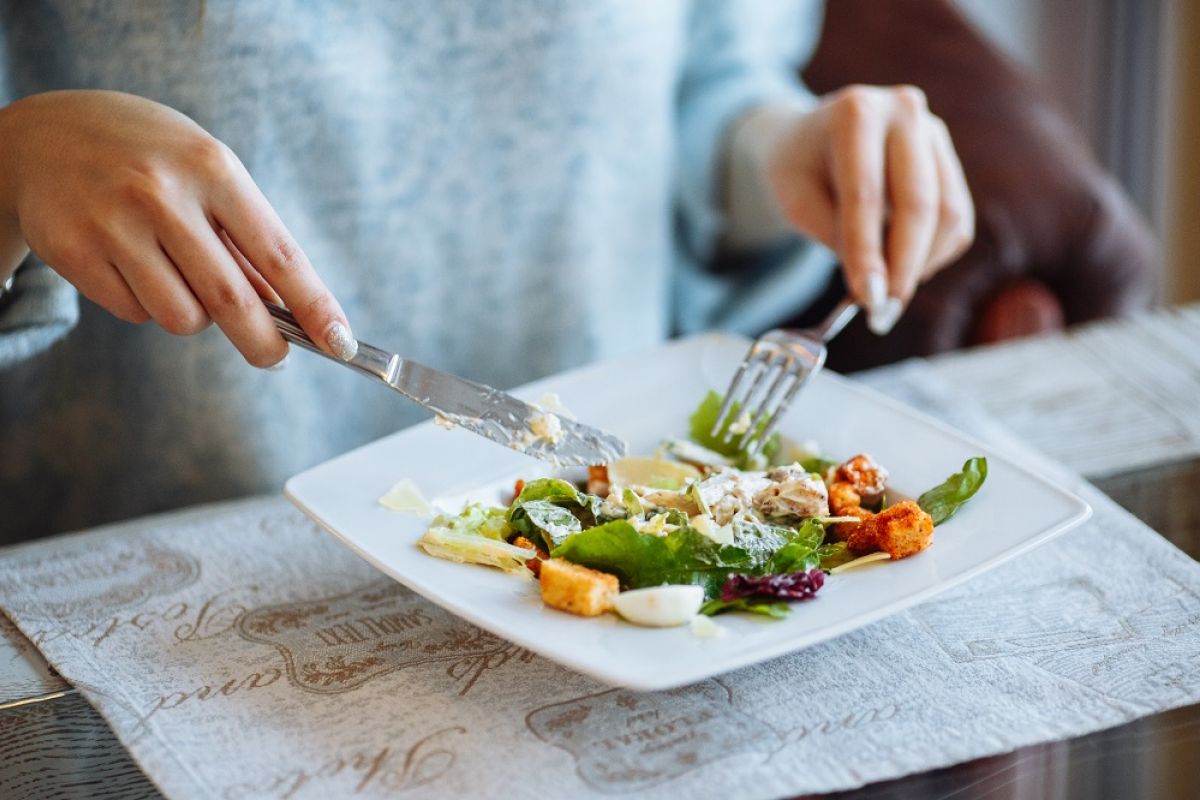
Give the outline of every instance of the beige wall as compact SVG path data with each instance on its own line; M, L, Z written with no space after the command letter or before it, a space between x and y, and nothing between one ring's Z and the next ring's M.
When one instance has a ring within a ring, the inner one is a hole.
M1200 4L1192 0L1172 0L1168 20L1172 33L1169 100L1166 109L1168 137L1165 182L1163 247L1166 264L1165 299L1172 303L1200 301Z

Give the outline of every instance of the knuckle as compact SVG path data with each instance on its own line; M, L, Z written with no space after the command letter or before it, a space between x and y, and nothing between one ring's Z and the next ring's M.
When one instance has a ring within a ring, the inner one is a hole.
M121 187L121 194L126 203L142 211L157 215L171 206L171 197L175 190L174 181L166 168L160 165L146 164L132 171Z
M901 85L893 89L894 98L899 107L909 113L916 114L925 111L927 107L927 98L923 90L913 85Z
M172 334L182 336L189 336L197 334L206 329L210 323L208 316L196 305L175 304L156 317L157 322L163 329Z
M217 176L226 175L240 162L229 147L214 137L207 135L202 135L195 138L187 144L188 159L193 168L202 175Z
M77 268L87 263L95 252L96 248L88 244L88 238L80 234L64 236L55 241L52 248L41 254L48 264L57 268Z
M281 237L274 240L270 246L270 255L268 264L264 265L272 278L279 278L292 275L302 271L305 264L305 257L298 244L288 237Z
M217 284L212 292L214 306L212 310L215 316L228 318L242 315L250 311L259 302L257 297L251 290L248 284L240 284L232 282L224 281Z
M874 113L875 103L874 91L869 88L858 84L842 90L837 98L836 109L838 114L846 123L853 124L867 119Z

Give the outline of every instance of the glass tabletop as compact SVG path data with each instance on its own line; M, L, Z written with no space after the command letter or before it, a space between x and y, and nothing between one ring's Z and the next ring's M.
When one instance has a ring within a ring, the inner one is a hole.
M1129 798L1200 797L1200 704L1136 720L1129 724L1066 741L1043 744L833 795L840 800L882 800L886 798ZM73 690L53 693L50 699L0 709L0 796L10 800L51 797L151 798L160 796L91 706ZM1098 487L1192 557L1200 561L1200 458L1182 463L1159 466L1097 481Z

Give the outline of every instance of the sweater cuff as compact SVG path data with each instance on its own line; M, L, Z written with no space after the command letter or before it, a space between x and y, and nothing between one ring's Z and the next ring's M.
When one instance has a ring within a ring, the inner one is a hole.
M28 262L17 271L10 291L0 298L0 368L4 368L43 352L63 337L77 324L79 316L78 296L74 288L50 268L35 262Z

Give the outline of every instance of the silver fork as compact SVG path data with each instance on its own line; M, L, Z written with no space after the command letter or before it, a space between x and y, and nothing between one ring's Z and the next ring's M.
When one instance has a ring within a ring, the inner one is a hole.
M775 329L763 334L752 344L728 387L711 433L715 437L724 432L723 441L729 444L741 429L733 418L735 404L739 411L738 418L747 425L736 447L748 455L756 454L773 432L781 417L799 391L823 366L827 353L825 345L855 317L860 308L848 297L840 302L821 323L811 328L795 330ZM755 412L746 411L757 396L759 403ZM738 395L744 383L750 387L739 400Z

